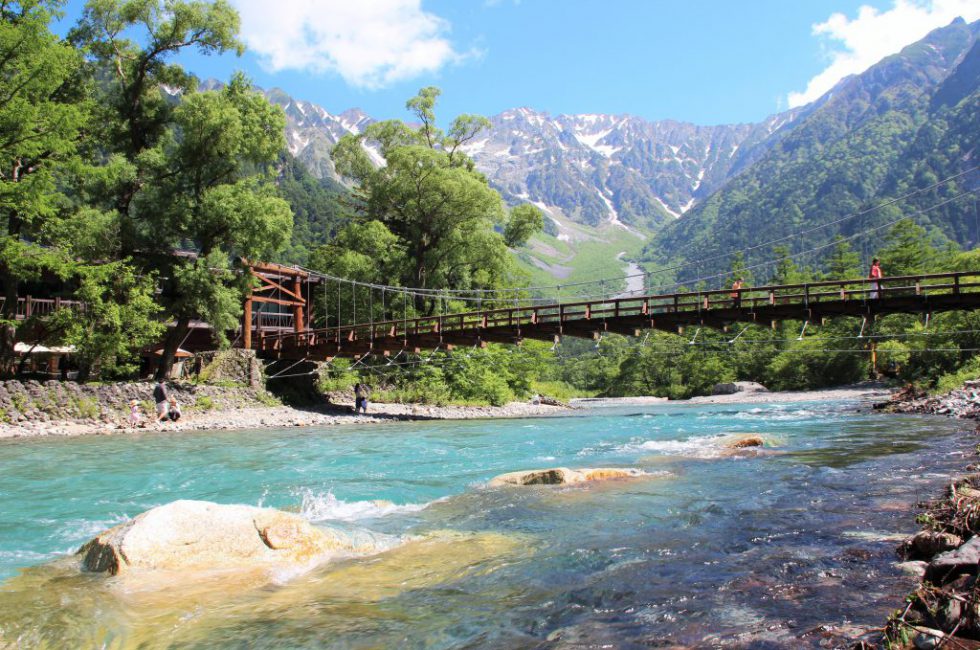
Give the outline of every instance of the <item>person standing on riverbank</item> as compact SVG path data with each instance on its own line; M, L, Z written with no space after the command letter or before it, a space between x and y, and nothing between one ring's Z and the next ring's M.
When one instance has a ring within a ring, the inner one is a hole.
M369 389L366 384L356 383L354 387L355 399L355 415L362 411L366 416L368 403Z
M156 417L157 421L166 421L168 416L168 398L169 396L163 379L159 379L153 391L153 396L156 407Z
M874 258L869 273L869 278L876 281L871 283L870 299L878 299L880 295L880 288L881 286L880 281L883 276L883 274L878 257Z

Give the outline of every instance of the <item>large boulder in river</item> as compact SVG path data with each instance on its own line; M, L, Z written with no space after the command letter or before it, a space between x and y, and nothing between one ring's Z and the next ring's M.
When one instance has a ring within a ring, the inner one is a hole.
M363 555L379 550L364 542L358 542L341 532L316 528L297 515L276 510L245 505L227 505L201 501L181 500L146 511L130 521L103 532L79 549L84 570L114 574L134 569L227 569L253 567L257 565L297 565L320 561L333 556Z
M507 473L498 476L490 480L489 487L497 487L507 485L525 486L530 485L566 485L613 479L632 478L647 475L644 471L634 468L587 468L575 470L561 467L530 470Z

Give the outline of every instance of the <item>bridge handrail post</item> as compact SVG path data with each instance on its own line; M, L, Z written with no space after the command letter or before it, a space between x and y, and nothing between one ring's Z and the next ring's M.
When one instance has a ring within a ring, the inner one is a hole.
M956 274L954 277L954 281L953 294L957 296L960 292L960 275Z

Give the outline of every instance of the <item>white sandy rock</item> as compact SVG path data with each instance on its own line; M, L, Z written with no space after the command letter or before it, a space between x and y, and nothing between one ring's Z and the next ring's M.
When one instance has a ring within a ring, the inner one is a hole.
M492 487L498 487L506 485L524 486L529 485L565 485L580 484L585 482L638 477L648 475L644 471L634 468L586 468L575 470L561 467L520 471L503 474L491 479L488 485Z
M228 569L252 567L259 564L297 565L324 560L332 556L348 556L370 554L378 549L363 543L359 544L343 533L314 527L297 515L276 510L245 505L227 505L201 501L181 500L146 511L130 521L103 532L78 550L85 570L115 574L135 569Z

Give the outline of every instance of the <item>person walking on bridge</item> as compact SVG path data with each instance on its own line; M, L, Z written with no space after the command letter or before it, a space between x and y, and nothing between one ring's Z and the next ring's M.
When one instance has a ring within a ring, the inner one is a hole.
M883 273L878 258L873 258L868 277L872 279L870 297L872 299L876 299L880 297L881 286L880 281L883 277Z
M732 307L737 309L741 307L742 290L743 288L744 278L739 277L733 282L731 294L732 302Z

